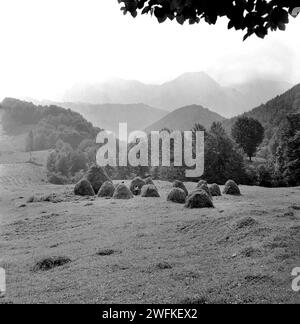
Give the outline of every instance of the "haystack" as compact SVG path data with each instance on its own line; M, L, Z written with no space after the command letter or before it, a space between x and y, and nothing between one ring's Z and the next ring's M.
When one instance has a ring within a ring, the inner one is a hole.
M95 165L93 165L88 171L85 178L90 182L94 190L94 192L98 193L99 190L104 182L108 181L112 181L111 180L107 174L104 169L99 166Z
M176 180L175 182L174 180L173 187L174 188L179 188L183 190L185 192L186 196L188 195L188 191L185 186L184 183L178 180Z
M186 195L187 196L184 190L179 188L173 188L169 194L167 198L167 200L175 203L185 203L186 199Z
M199 186L198 184L197 187L195 191L202 190L206 192L208 196L212 199L212 194L211 196L210 190L208 186L208 185L203 183L203 184Z
M240 189L239 188L235 181L231 180L228 180L225 185L225 187L223 193L229 195L241 195Z
M135 195L140 195L142 187L147 184L145 182L145 181L139 177L134 178L131 182L130 187L130 191Z
M132 193L127 186L123 183L121 183L115 188L113 196L113 199L131 199L133 198L133 194Z
M215 197L223 195L221 194L221 190L218 184L212 184L209 189L212 196Z
M75 195L86 196L94 196L95 194L95 193L91 184L88 180L84 179L83 179L80 181L75 185L74 192Z
M211 199L208 195L204 190L199 190L192 193L187 197L185 205L186 208L214 208L214 206Z
M207 181L205 180L200 180L197 185L197 187L199 187L203 185L208 185Z
M151 177L149 177L145 179L145 184L148 185L154 185L154 183Z
M146 185L142 187L141 192L141 196L144 197L160 197L160 196L157 189L155 185L148 184L150 185Z
M114 193L115 189L115 188L112 182L108 181L107 181L103 183L103 184L99 190L98 195L98 197L112 197Z

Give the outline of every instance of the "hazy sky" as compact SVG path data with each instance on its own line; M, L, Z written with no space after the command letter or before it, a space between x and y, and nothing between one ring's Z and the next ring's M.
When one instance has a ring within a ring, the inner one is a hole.
M281 79L295 83L300 82L300 18L293 19L286 32L273 33L264 40L253 37L245 42L242 41L243 33L226 30L226 21L222 20L215 26L210 26L205 23L191 26L187 25L183 27L175 23L158 24L156 20L146 16L133 19L129 16L123 16L116 0L0 0L0 99L7 96L22 97L26 96L38 99L60 100L64 90L76 83L86 82L93 83L113 77L138 80L150 83L162 83L185 72L205 70L223 84L257 76Z

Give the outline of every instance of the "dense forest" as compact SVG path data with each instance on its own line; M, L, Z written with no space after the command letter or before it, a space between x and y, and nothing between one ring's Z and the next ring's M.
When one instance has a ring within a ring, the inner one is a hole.
M32 130L28 136L27 143L27 151L34 151L45 150L54 148L58 140L60 140L71 145L75 150L84 139L94 139L100 130L87 121L78 113L55 106L37 106L31 103L9 98L6 98L2 103L3 112L2 119L2 125L4 130L8 133L21 127L28 126L32 126Z
M252 110L243 115L255 119L261 123L265 130L265 138L263 143L261 146L259 154L262 157L268 159L272 157L276 152L280 135L281 128L283 127L286 122L286 117L291 114L300 113L300 84L299 84L283 94ZM224 121L223 124L228 134L230 134L232 127L236 121L237 117Z

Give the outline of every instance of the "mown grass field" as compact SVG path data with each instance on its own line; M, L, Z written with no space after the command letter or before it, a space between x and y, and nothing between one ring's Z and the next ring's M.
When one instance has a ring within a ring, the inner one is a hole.
M71 186L57 186L40 183L1 187L0 199L1 225L0 265L7 270L7 294L0 302L25 303L300 303L300 294L292 291L292 268L300 266L300 188L269 189L241 186L241 197L223 196L214 200L215 208L191 210L165 200L171 188L171 183L158 181L157 184L161 198L136 198L126 201L73 197ZM68 257L70 262L45 271L34 268L39 260L52 257ZM28 196L56 193L62 202L49 202L27 203ZM196 184L187 183L187 189L192 190Z

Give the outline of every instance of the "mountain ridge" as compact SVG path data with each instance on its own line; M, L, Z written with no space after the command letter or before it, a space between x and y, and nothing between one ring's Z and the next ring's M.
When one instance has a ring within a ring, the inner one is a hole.
M63 102L84 102L94 104L103 104L121 102L124 104L134 104L138 102L142 102L150 106L169 111L173 111L181 107L192 105L200 105L229 118L247 111L288 90L292 85L283 81L269 80L260 78L233 85L222 86L206 72L187 72L180 75L175 79L159 84L146 84L136 80L114 79L101 83L89 85L76 85L66 91Z
M213 122L220 122L225 120L225 117L222 116L203 107L199 105L191 105L189 106L182 107L170 113L155 123L146 128L145 131L149 132L152 131L159 131L165 128L172 130L188 131L192 129L196 123L200 123L202 125L206 128L209 128Z
M256 119L262 124L265 129L265 133L264 146L270 146L276 139L277 135L280 130L284 125L286 121L286 117L293 114L300 113L300 84L298 84L293 87L284 93L275 97L263 104L258 106L247 112L229 119L227 119L222 122L225 129L228 134L231 134L231 129L237 118L241 116L245 116Z

